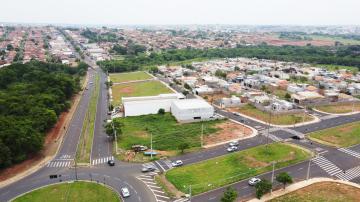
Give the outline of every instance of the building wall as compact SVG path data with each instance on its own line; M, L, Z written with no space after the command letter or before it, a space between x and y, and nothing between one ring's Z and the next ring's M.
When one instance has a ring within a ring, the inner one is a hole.
M171 104L174 99L161 99L157 100L148 100L124 103L124 115L125 117L130 116L135 116L153 114L157 114L159 109L163 108L166 112L170 112L170 108Z
M172 104L171 107L171 112L174 117L179 121L189 121L194 120L194 121L198 120L193 118L198 117L201 119L209 119L214 115L214 111L213 107L200 108L194 109L179 109L176 105Z

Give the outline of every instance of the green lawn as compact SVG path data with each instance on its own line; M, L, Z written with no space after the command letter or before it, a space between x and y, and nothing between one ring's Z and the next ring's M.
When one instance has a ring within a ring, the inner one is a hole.
M272 115L271 118L270 122L271 124L282 125L290 125L300 123L304 120L305 122L313 120L313 117L310 116L306 114L295 114L287 114L285 115ZM270 114L262 111L253 106L253 105L248 104L244 106L240 108L239 107L239 112L251 117L255 118L268 123L270 118Z
M271 93L276 96L280 98L281 99L285 99L286 95L288 92L285 90L280 89L276 89L271 92Z
M337 65L327 64L315 64L315 66L319 67L323 67L329 70L330 71L336 71L341 69L345 69L355 73L359 71L360 70L356 67L348 66Z
M201 122L193 123L179 124L170 113L166 113L163 115L147 115L132 117L118 118L114 120L123 124L122 129L122 133L118 139L118 146L125 149L131 149L131 145L141 144L150 147L150 134L152 134L154 143L153 145L154 149L167 151L172 150L177 150L180 143L188 143L190 147L200 147ZM220 130L214 127L214 125L223 121L209 121L203 122L204 126L204 136Z
M302 161L311 157L311 153L297 147L288 144L280 143L274 143L267 146L265 145L260 146L223 156L186 166L173 169L166 173L166 178L179 190L187 193L189 185L192 185L192 193L197 194L233 183L271 170L272 166L271 162L277 161L276 168L284 167Z
M360 195L360 189L349 185L333 182L319 182L321 183L316 183L295 191L289 193L271 200L269 202L358 202Z
M175 93L173 91L159 81L149 81L145 82L129 83L125 84L113 85L112 88L113 103L115 106L121 104L121 97L142 96L153 96L161 94L171 93Z
M154 78L145 72L140 71L138 72L120 73L115 73L108 75L110 76L110 80L114 83L126 82L129 81L144 80Z
M341 105L332 105L320 106L316 107L316 109L324 112L331 113L340 114L345 113L349 113L355 111L360 111L360 104L343 104Z
M51 185L47 187L42 188L26 194L14 200L14 202L39 202L43 201L50 202L60 202L64 201L65 202L69 201L84 202L118 202L121 200L116 193L108 188L107 188L102 185L94 183L86 182L74 182L72 183L64 183L55 185Z
M310 138L316 141L338 147L348 147L360 143L360 122L355 122L347 124L346 124L335 127L322 130L311 133L310 134Z
M315 40L325 40L334 41L335 44L335 41L338 41L346 45L360 45L360 41L358 40L351 39L347 39L340 37L334 36L330 36L314 35L307 35L310 37L314 39Z

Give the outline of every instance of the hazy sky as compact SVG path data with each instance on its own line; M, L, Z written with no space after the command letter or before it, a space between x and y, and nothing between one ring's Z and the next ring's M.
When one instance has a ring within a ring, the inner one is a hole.
M0 22L52 23L81 24L281 24L304 25L342 25L347 24L356 25L360 25L360 0L1 0L0 18Z

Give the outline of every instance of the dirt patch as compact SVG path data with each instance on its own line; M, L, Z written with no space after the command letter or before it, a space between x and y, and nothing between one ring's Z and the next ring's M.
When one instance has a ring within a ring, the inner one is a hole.
M221 129L217 132L204 137L204 144L207 145L215 144L223 142L225 142L246 137L252 134L252 130L251 129L240 124L235 123L230 121L226 121L215 126L216 128Z
M133 87L127 86L129 87L125 87L119 90L120 93L124 93L129 94L133 93L134 91Z
M141 138L147 138L148 137L148 133L145 131L136 131L135 130L134 135Z
M166 193L173 198L179 198L185 195L185 194L181 192L171 183L166 179L165 175L158 175L157 177L157 181Z
M253 168L265 167L271 164L268 163L259 161L254 158L250 156L246 156L245 158L246 162L246 165Z

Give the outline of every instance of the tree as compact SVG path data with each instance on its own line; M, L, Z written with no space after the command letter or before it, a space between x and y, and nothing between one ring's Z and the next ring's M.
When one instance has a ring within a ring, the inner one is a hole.
M161 108L158 110L158 114L163 115L165 114L165 109Z
M191 90L190 84L189 86L186 82L184 85L185 90L186 89Z
M122 134L122 130L123 124L120 122L116 120L111 121L113 122L109 122L104 125L105 131L106 134L111 137L114 137L115 133L113 129L117 130L116 131L117 136L121 135Z
M12 44L8 44L6 49L9 51L15 50L14 49L14 48Z
M217 71L216 69L215 76L225 79L227 75L225 71L224 73L223 71L218 69Z
M189 91L185 90L181 93L184 94L186 97L189 93Z
M286 93L284 97L285 99L285 100L289 101L291 99L291 95L288 93Z
M259 199L265 194L269 192L272 188L272 186L271 182L265 179L262 179L260 182L255 185L256 191L256 197Z
M293 182L292 178L288 173L284 172L281 172L283 173L279 173L276 177L276 180L281 183L283 184L285 190L286 184L289 184Z
M238 194L234 188L232 187L227 187L222 198L221 197L221 202L234 202L236 199L238 195Z
M178 149L181 150L181 153L184 153L184 150L189 148L190 146L188 143L184 142L185 143L181 143L178 145Z

